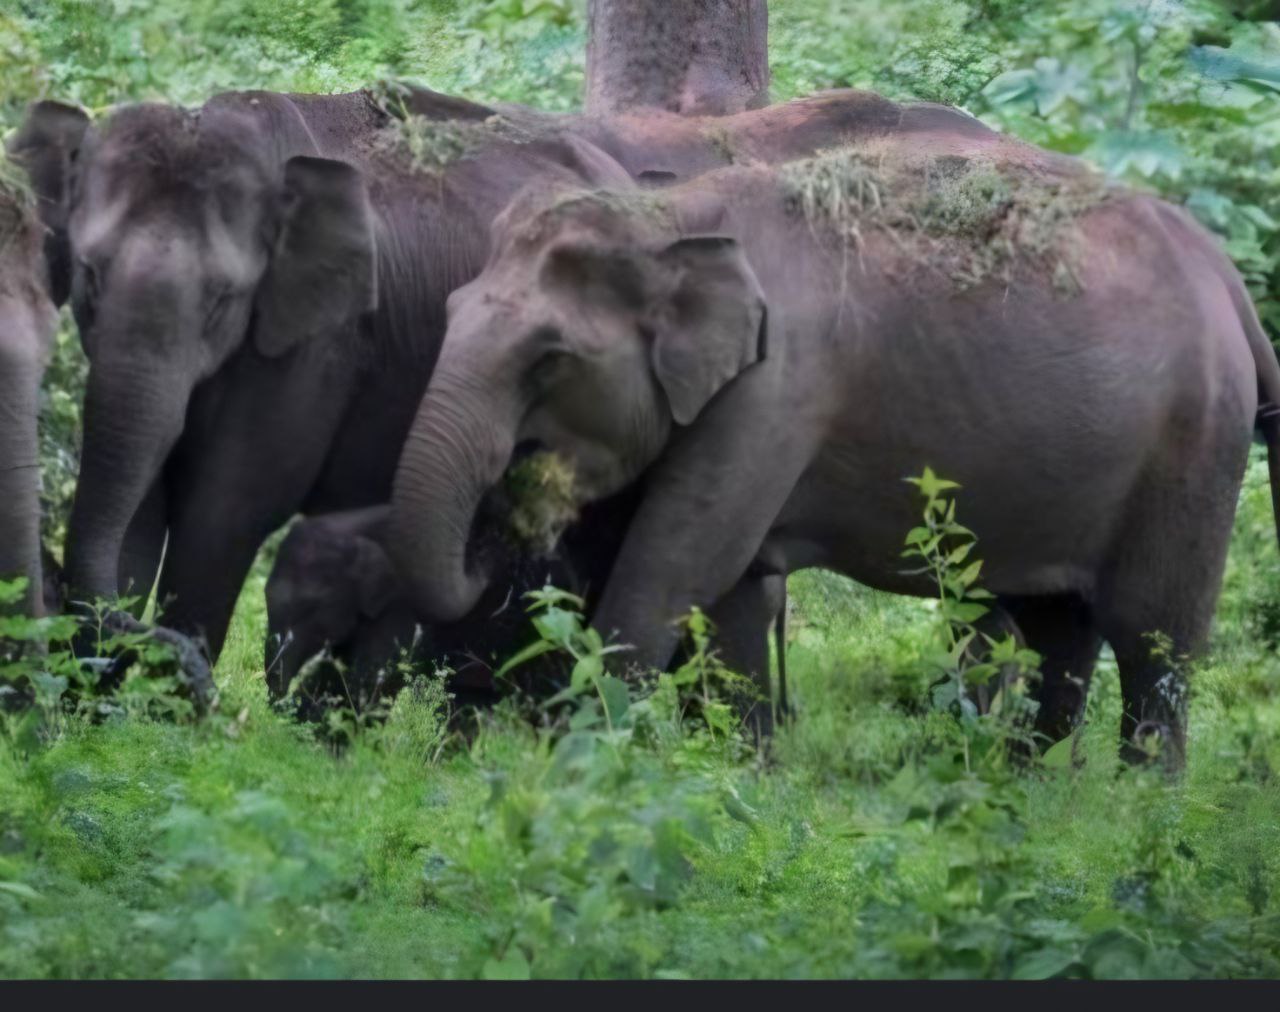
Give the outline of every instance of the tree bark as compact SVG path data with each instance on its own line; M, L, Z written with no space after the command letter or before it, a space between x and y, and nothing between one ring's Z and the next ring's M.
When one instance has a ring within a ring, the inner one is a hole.
M687 115L728 115L768 104L767 0L589 0L585 111L594 115L607 115L644 108L656 108Z

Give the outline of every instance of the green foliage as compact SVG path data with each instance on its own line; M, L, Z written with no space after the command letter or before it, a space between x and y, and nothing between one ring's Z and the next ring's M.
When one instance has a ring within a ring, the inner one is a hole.
M1015 711L1009 704L1016 682L1034 670L1040 659L1033 651L1019 649L1012 633L997 641L976 625L991 612L987 604L994 596L978 584L983 562L972 554L977 542L973 532L956 521L957 501L949 496L961 486L938 476L927 466L919 477L906 479L919 489L924 500L923 524L907 533L903 557L921 561L921 567L907 573L926 577L933 583L939 604L941 649L932 662L941 676L932 693L933 706L956 712L964 723L972 728L980 714L976 692L1002 673L1003 717Z
M1115 766L1120 701L1114 661L1104 653L1079 733L1026 772L1011 769L1006 750L1030 659L984 629L977 548L955 520L953 488L922 474L923 530L909 546L941 594L940 604L876 593L824 572L794 575L787 671L797 712L762 765L736 723L738 681L716 660L705 616L689 616L687 661L676 673L624 682L604 668L610 648L580 621L578 601L548 589L532 599L539 639L516 662L563 662L568 686L531 721L513 704L474 717L465 740L440 677L409 671L409 688L369 712L338 713L333 750L268 705L261 672L263 566L246 586L218 673L221 710L198 722L150 644L115 689L70 656L67 620L0 620L0 976L736 976L1206 977L1280 975L1280 777L1280 710L1275 689L1280 647L1280 578L1264 455L1255 450L1247 474L1211 652L1194 673L1187 776L1177 784ZM1280 332L1277 28L1236 18L1274 4L999 0L772 0L770 37L776 99L841 85L963 105L992 124L1182 201L1224 238L1274 333ZM278 3L261 0L19 0L0 11L0 133L12 128L31 97L70 98L94 109L140 97L195 103L222 88L345 90L397 75L481 100L515 100L559 111L581 100L584 4L546 0L324 0ZM59 544L74 479L84 361L71 328L62 328L41 409L47 540ZM1000 192L982 182L935 206L940 227L968 230ZM1018 673L983 714L976 701L1000 682L992 668Z

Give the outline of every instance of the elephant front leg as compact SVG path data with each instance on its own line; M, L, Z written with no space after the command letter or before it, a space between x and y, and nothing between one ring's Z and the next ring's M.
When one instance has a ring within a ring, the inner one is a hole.
M136 618L142 618L152 590L155 585L164 551L168 523L166 490L163 474L155 482L127 529L120 557L118 585L123 595L137 601L128 611Z
M592 622L601 634L633 648L619 658L646 668L666 668L679 643L679 621L694 605L708 611L743 580L813 456L821 435L816 426L807 427L784 418L754 386L769 382L766 374L738 379L671 448L647 476L645 496L630 525ZM749 611L764 613L763 596L753 603ZM724 606L735 616L740 612L738 600Z
M785 577L781 575L748 573L730 592L715 603L708 613L714 627L716 647L722 662L732 671L751 681L751 691L747 693L740 707L745 726L760 740L771 737L775 722L775 709L771 682L768 635L770 627L782 609L785 596Z
M234 528L222 525L197 524L173 525L158 593L159 612L157 619L162 625L203 640L211 661L215 662L221 653L240 592L249 574L259 548L272 529L268 520L259 525L250 523Z

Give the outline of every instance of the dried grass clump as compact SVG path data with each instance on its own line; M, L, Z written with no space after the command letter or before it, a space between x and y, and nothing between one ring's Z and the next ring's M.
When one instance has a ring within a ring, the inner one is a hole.
M532 139L520 129L498 114L481 121L437 120L412 114L402 119L395 119L384 130L377 144L382 150L406 157L412 170L423 175L437 175L454 163L473 155L496 141L527 143Z
M577 519L578 507L575 491L576 480L573 465L555 452L543 451L527 457L510 468L504 478L503 490L509 503L508 526L512 538L523 548L539 555L550 554L565 529Z
M836 237L846 248L863 248L869 228L891 237L909 267L935 271L965 290L991 279L1011 283L1022 269L1047 273L1060 290L1079 290L1075 269L1079 218L1113 198L1116 192L1101 175L1084 169L1073 175L1050 174L1025 167L954 155L917 158L844 146L783 167L779 175L786 205L804 218L814 232Z
M410 88L394 80L385 80L367 90L374 102L391 120L374 141L374 149L393 156L406 158L413 172L436 177L450 165L473 155L494 142L528 143L535 139L532 133L497 113L482 120L473 119L439 118L416 114L409 110Z

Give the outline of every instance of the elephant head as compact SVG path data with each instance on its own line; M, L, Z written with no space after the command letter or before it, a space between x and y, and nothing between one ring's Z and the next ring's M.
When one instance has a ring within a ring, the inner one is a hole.
M195 111L157 104L125 106L91 127L77 111L48 101L34 105L14 144L15 156L28 166L56 247L54 291L69 293L89 363L81 476L70 525L67 559L68 586L78 595L112 597L117 591L117 566L125 531L182 432L192 392L243 345L266 357L286 356L305 344L341 333L376 303L375 222L360 172L345 163L314 157L315 144L296 110L283 96L250 93L222 97Z
M24 184L0 157L0 580L27 579L26 594L13 606L28 614L39 613L41 602L41 557L38 449L37 435L38 395L42 374L49 356L57 318L47 292L41 228Z
M612 495L634 482L657 459L675 429L691 425L718 391L766 353L765 305L760 285L735 240L698 233L724 212L713 197L629 192L530 193L515 201L494 225L494 252L482 275L450 296L448 329L438 364L402 455L394 488L391 527L397 565L420 614L444 622L469 612L484 589L497 562L493 535L495 495L510 467L531 450L552 451L572 475L572 496L579 506Z
M268 687L273 698L282 698L305 663L327 648L361 647L356 632L374 627L388 617L401 595L398 578L378 539L386 514L385 506L364 510L305 519L296 524L282 542L266 590L268 621L266 668Z

